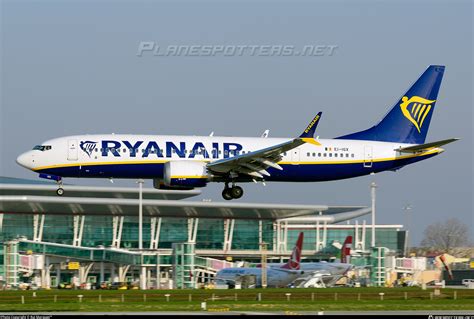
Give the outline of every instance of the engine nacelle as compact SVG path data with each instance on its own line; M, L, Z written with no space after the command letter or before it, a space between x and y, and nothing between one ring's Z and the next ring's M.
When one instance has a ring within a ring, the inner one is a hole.
M205 187L208 181L209 176L206 169L206 163L202 162L184 161L170 161L165 163L164 170L164 185L171 187L184 187L188 188L199 187Z
M173 186L168 186L164 183L163 179L154 179L153 181L153 185L155 189L168 190L191 190L195 188L193 187Z

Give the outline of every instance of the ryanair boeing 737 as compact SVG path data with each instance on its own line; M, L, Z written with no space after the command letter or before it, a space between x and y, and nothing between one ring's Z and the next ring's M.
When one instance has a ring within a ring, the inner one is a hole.
M436 103L445 67L432 64L416 81L378 124L366 130L330 139L314 139L314 133L322 113L317 114L299 137L292 138L191 136L140 135L110 134L68 136L49 140L16 158L18 164L38 173L40 177L58 181L57 195L63 195L62 177L152 179L155 187L161 189L189 189L206 186L210 182L224 182L223 198L227 200L241 198L244 190L237 183L254 182L312 182L345 179L385 171L395 171L407 165L436 156L444 151L440 146L458 140L454 138L428 143L424 143Z

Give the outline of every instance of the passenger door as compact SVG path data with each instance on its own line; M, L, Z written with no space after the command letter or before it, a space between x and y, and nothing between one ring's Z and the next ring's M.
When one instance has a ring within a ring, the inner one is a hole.
M291 155L291 161L293 165L299 165L300 163L300 150L299 148L295 148L291 150L290 149Z
M68 140L68 155L67 159L70 161L77 161L78 159L78 149L77 140Z
M365 147L364 145L364 167L369 168L373 167L372 166L373 161L373 157L372 146L370 146L366 145Z

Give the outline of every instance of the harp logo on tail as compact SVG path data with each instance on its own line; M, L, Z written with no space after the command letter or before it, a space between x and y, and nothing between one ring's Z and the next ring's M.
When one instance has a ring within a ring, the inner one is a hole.
M421 128L426 117L432 109L432 104L437 100L430 100L417 96L412 96L410 99L406 96L404 96L400 105L403 114L417 129L420 134L421 132Z

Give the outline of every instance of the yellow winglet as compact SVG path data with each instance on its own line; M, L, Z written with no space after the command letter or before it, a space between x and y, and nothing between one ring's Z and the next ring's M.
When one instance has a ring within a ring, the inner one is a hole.
M300 139L306 143L309 143L317 146L321 146L321 143L317 142L316 139L312 138L302 138Z

